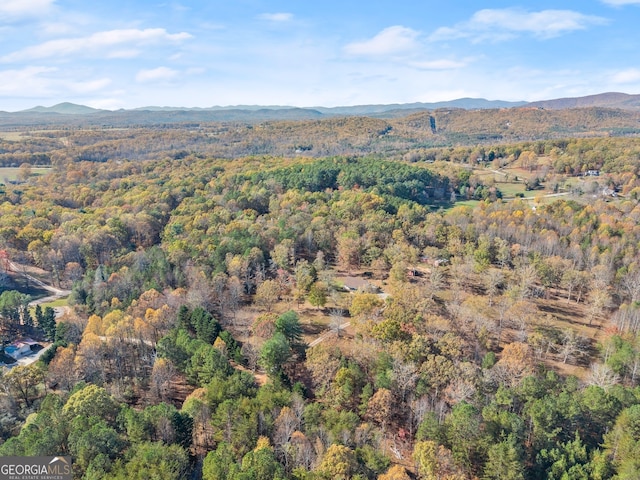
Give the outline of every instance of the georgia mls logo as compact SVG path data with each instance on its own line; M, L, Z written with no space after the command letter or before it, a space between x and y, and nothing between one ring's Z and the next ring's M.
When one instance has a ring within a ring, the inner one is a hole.
M0 457L0 480L72 480L72 467L71 458L67 456L57 456L53 457Z

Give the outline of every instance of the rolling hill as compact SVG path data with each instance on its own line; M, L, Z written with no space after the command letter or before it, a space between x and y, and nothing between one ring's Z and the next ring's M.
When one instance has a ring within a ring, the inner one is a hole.
M556 99L529 103L528 106L532 107L559 110L563 109L576 108L603 107L610 108L617 108L629 110L633 110L640 109L640 95L631 95L623 93L611 92L581 97Z

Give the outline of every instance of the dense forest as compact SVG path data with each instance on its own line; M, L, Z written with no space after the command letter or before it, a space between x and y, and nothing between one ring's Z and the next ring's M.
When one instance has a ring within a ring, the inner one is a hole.
M4 127L7 131L0 135L0 166L18 166L25 162L35 165L55 165L61 163L88 161L180 159L190 155L206 158L239 158L258 155L319 158L338 155L379 155L387 158L420 157L426 150L443 147L491 146L540 141L546 143L551 140L563 142L568 138L616 137L621 138L640 135L640 111L597 107L563 110L546 110L539 108L524 107L507 109L485 110L443 109L418 112L393 118L358 117L352 116L299 120L266 120L211 122L197 120L187 123L178 115L174 121L163 122L152 116L153 123L91 122L91 116L72 116L63 124L56 116L56 123L31 125L27 123ZM25 123L29 117L18 117Z
M22 167L0 187L0 331L3 347L20 336L31 336L47 346L37 362L3 369L0 380L0 455L71 455L75 478L93 479L476 479L635 479L640 471L640 139L587 134L627 128L616 112L587 109L581 115L525 109L491 112L481 121L482 112L417 114L392 120L365 118L125 129L57 129L5 133L0 144L0 163ZM29 302L45 293L36 290L33 279L70 293L66 302L36 307ZM579 118L586 138L567 137L552 118ZM491 136L499 126L522 133ZM36 175L29 164L52 167Z

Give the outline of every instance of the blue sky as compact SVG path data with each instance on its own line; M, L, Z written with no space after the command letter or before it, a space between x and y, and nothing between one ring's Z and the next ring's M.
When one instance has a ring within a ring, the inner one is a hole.
M68 101L106 109L131 108L151 105L197 107L238 104L321 106L444 101L464 97L528 101L617 91L640 94L640 0L527 1L518 3L506 1L417 1L283 0L170 1L0 0L0 110L11 111Z

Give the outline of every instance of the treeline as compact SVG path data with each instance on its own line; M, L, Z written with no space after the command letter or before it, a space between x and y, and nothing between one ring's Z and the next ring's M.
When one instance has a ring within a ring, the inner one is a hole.
M202 157L237 158L253 155L268 155L290 157L311 157L380 155L388 158L415 157L426 149L455 147L500 146L524 142L568 141L574 143L599 141L609 145L618 141L633 143L638 133L638 113L613 109L591 108L555 111L529 108L469 111L458 109L447 109L418 113L394 119L355 117L289 121L199 123L179 123L171 125L84 128L62 125L44 130L31 131L25 128L22 137L0 140L0 166L11 166L26 162L33 164L58 164L69 162L121 160L180 159L190 155Z

